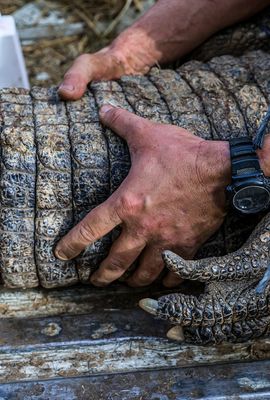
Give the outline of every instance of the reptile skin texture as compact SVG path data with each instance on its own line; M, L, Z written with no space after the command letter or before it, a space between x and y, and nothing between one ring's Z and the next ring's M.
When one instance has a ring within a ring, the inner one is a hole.
M184 340L191 343L204 344L220 343L225 341L234 342L240 342L269 334L270 318L270 284L266 284L263 291L257 291L258 284L263 277L269 265L270 255L270 218L268 214L259 224L245 244L238 250L222 257L215 257L192 261L186 261L170 251L164 252L164 260L168 268L176 273L182 278L205 283L204 293L197 297L179 293L167 295L158 299L156 315L162 319L166 319L181 326L183 331Z
M115 81L92 83L82 99L73 103L59 100L56 88L4 89L0 91L0 247L1 285L10 288L27 288L41 286L48 288L67 286L80 282L88 283L91 274L106 256L113 241L119 234L119 228L90 246L74 260L66 262L56 259L53 252L56 242L91 210L110 196L125 178L130 168L130 160L127 145L109 129L103 127L99 121L98 110L102 104L110 103L157 122L180 126L203 138L211 140L226 140L231 137L254 136L270 102L270 62L269 43L270 19L268 10L252 19L215 36L194 52L195 60L191 60L174 69L153 68L147 76L127 76ZM172 294L142 305L158 317L168 320L177 325L173 332L176 339L201 344L242 341L268 334L269 318L269 289L267 284L262 293L256 292L256 287L264 275L269 264L270 214L242 218L230 212L222 227L199 251L194 261L186 261L169 251L164 253L164 260L168 268L176 272L183 278L205 283L204 292L199 296Z

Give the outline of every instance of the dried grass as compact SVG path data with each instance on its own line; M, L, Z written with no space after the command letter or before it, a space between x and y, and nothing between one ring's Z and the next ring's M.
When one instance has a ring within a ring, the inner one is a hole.
M78 0L71 2L68 0L60 0L52 2L67 16L69 21L82 21L86 24L85 34L70 37L56 38L49 40L39 40L32 44L23 47L27 67L31 84L33 85L46 86L58 84L61 80L65 72L74 59L79 55L86 52L93 52L107 45L116 36L116 29L121 19L125 18L127 10L132 7L139 15L145 0ZM0 11L4 14L10 14L30 1L28 0L0 0ZM48 73L48 79L40 80L38 75L42 72Z

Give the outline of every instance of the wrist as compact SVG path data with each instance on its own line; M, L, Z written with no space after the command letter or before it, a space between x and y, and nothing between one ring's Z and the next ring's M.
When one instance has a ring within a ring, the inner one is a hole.
M229 142L223 141L213 141L205 140L201 149L198 160L206 177L208 181L208 185L214 189L219 188L224 188L230 184L231 176L231 168L230 155Z
M111 44L108 48L108 52L112 55L118 64L121 64L123 70L123 74L127 75L146 74L152 66L158 63L161 58L161 54L156 47L155 41L141 28L132 26L121 33Z
M131 74L144 72L156 63L165 63L173 61L182 57L192 50L217 31L251 15L259 11L265 7L269 0L262 0L255 2L246 2L246 0L229 0L225 1L211 0L169 0L160 0L129 28L122 32L112 44L112 47L116 46L120 51L127 69L126 73Z
M226 202L225 190L226 186L230 184L231 176L231 171L230 156L229 143L224 141L216 141L202 140L198 153L196 170L198 179L203 186L210 197L224 217L225 214Z
M209 172L211 172L209 176L211 178L212 176L214 182L220 187L225 187L230 184L231 180L231 163L229 141L213 141L209 147L209 141L206 141L206 147L208 144L208 150L204 154L205 162L209 162ZM265 176L270 177L270 134L265 136L263 148L256 151L259 159L260 166Z
M215 19L211 17L214 9L210 0L203 0L199 2L195 0L172 0L169 5L166 0L160 0L132 25L121 33L110 45L108 49L115 53L125 67L125 74L145 73L154 65L158 63L166 63L181 57L193 49L213 33L215 32Z

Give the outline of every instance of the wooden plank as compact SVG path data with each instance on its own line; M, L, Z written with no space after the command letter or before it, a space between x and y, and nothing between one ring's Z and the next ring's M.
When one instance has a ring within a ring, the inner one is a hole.
M115 284L109 287L97 289L92 286L84 285L67 288L52 290L40 289L40 288L28 290L16 290L0 288L0 319L13 317L15 318L39 316L48 316L66 314L81 314L91 312L97 309L101 311L107 308L121 309L135 307L139 300L144 297L152 297L156 298L167 293L173 292L170 290L166 290L160 285L154 285L150 288L144 288L134 289L122 284ZM186 284L183 288L183 292L190 292L190 284Z
M207 348L168 343L165 339L158 340L154 338L121 338L109 341L103 340L94 342L74 343L55 345L51 345L11 349L2 349L0 353L0 382L4 383L12 381L19 381L39 379L50 379L58 377L71 377L113 373L118 373L166 368L211 364L244 360L249 361L256 359L253 349L259 350L262 359L268 358L260 351L265 347L265 343L248 344L244 345L224 346L220 349L215 347ZM267 342L268 354L270 349L270 342Z
M24 291L0 290L0 309L2 313L0 328L0 382L23 381L38 379L53 379L59 377L75 377L102 374L131 372L146 370L216 364L247 360L263 360L270 359L270 339L240 344L226 344L219 346L202 347L176 343L166 339L166 333L170 325L166 322L153 319L150 315L139 309L137 304L140 298L148 296L157 297L161 294L161 287L134 290L120 284L104 289L96 289L80 286L68 289L56 290L30 290ZM188 284L182 290L189 291Z
M249 400L265 400L270 398L270 361L247 363L191 368L186 368L157 371L107 375L80 378L30 382L26 383L15 383L0 385L0 397L4 400L26 399L45 400L51 399L64 400L169 400L192 400L196 399L207 400L224 400L228 399Z
M68 16L63 14L61 8L59 8L57 4L47 2L40 0L39 1L35 1L25 4L13 13L13 16L15 20L19 35L21 40L37 40L43 38L51 38L62 37L81 34L85 28L85 24L82 22L73 22Z
M168 341L165 336L170 324L156 320L138 308L137 304L140 298L147 296L156 297L165 292L158 286L150 290L143 289L134 290L120 284L104 289L96 289L82 286L59 290L30 290L24 291L0 290L1 325L0 330L0 382L21 381L35 379L50 379L58 377L73 377L97 374L119 373L135 371L219 363L246 360L268 359L270 352L270 340L265 340L254 343L205 347L182 345ZM188 284L183 290L190 291Z
M18 31L20 39L25 41L28 40L46 39L62 37L77 35L82 33L85 29L84 23L78 22L70 23L53 26L54 25L50 25L31 27L19 28Z
M0 349L0 382L20 381L38 379L51 379L59 377L73 377L99 374L118 373L165 368L192 366L240 361L262 360L269 359L270 351L270 340L264 340L239 344L225 344L221 346L211 346L207 347L179 344L165 339L165 333L168 327L165 323L152 318L138 309L122 309L121 312L112 308L102 312L92 312L87 315L2 320L0 331L1 344Z
M15 318L48 315L56 315L66 313L80 313L92 311L93 307L91 300L92 296L90 288L81 288L61 290L54 290L48 291L40 289L22 291L24 290L9 290L2 288L0 290L0 319L13 317Z
M84 343L94 345L96 340L114 341L118 339L123 340L142 338L146 337L160 339L164 338L166 330L169 329L169 325L163 321L153 320L149 314L145 313L139 309L124 309L120 311L113 309L108 311L108 309L101 312L92 312L88 314L80 315L75 315L57 316L45 318L34 318L6 319L1 321L0 330L0 352L4 349L13 352L14 349L23 349L25 352L29 346L34 348L53 344L58 347Z

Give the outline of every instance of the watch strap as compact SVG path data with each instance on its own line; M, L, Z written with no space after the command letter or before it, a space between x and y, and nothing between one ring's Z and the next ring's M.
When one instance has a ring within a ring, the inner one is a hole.
M229 140L230 146L231 164L232 174L232 182L256 177L264 175L260 167L259 160L254 147L253 143L251 139L247 137L243 137L241 138L235 138Z

